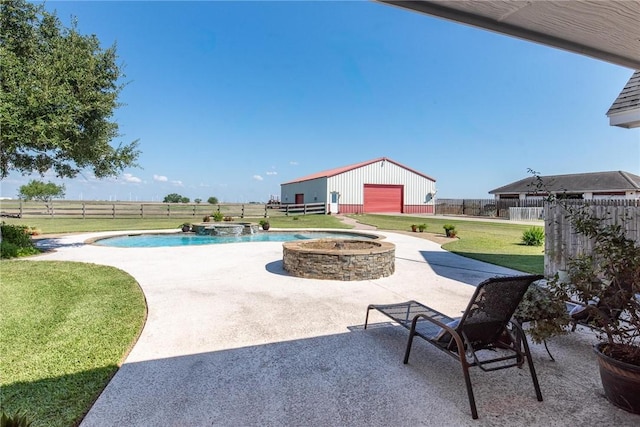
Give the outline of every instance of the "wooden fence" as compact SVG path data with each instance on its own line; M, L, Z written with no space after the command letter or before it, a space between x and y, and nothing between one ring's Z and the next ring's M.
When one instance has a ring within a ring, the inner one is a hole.
M583 254L589 253L593 243L574 230L564 208L556 204L548 204L545 208L545 276L550 277L559 272L566 271L569 260ZM640 244L640 204L636 201L614 201L604 201L590 202L588 207L595 216L602 218L605 224L611 224L620 225L625 231L626 236Z
M461 215L485 217L493 217L506 219L510 219L510 208L519 207L531 207L542 208L545 203L541 200L531 200L509 199L498 200L492 199L437 199L435 206L435 215Z
M277 215L302 214L325 214L325 203L320 203L297 205L284 205L274 209L273 205L256 203L244 204L235 203L213 205L209 204L159 203L111 202L57 200L47 204L42 202L14 200L1 200L0 205L0 216L7 217L23 218L47 216L52 217L75 218L109 218L116 219L173 217L178 218L203 218L219 211L225 216L237 218L265 217Z
M544 207L509 207L509 214L508 218L512 221L527 221L540 220L544 219Z
M311 214L326 214L326 203L311 203L309 204L286 204L280 205L279 210L288 216L290 214L304 214L302 215Z

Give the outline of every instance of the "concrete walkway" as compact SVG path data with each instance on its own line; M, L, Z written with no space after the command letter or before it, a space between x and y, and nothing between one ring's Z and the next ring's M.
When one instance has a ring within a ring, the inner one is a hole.
M110 233L95 233L65 237L42 242L57 249L35 260L71 260L115 266L136 277L148 302L148 318L141 336L124 363L85 418L81 426L422 426L540 426L593 425L638 426L640 418L615 408L604 399L591 346L596 341L591 331L581 331L548 344L557 361L551 361L542 346L534 345L532 350L545 402L537 402L527 368L486 373L471 369L480 419L472 421L459 365L436 349L416 340L409 365L401 364L408 332L373 313L370 328L362 330L367 305L416 299L454 317L464 309L477 283L489 277L515 273L507 269L456 256L441 249L438 244L408 235L386 232L375 232L396 245L396 272L390 278L351 282L304 279L289 276L282 268L282 243L270 242L136 249L111 248L85 244L85 240Z
M341 221L346 224L351 226L356 230L375 230L378 228L377 227L365 224L363 224L359 222L355 219L344 215L337 215L336 217Z

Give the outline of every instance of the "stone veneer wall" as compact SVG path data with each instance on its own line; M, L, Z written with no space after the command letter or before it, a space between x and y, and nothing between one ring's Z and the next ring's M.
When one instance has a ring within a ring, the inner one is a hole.
M285 242L283 246L283 268L292 275L297 277L348 281L376 279L389 276L395 272L395 245L387 242L371 242L373 247L366 249L325 249L305 248L305 242Z

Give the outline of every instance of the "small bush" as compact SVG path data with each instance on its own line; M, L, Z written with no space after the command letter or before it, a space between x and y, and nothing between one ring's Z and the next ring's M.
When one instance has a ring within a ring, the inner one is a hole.
M1 243L0 244L0 258L5 259L18 257L19 251L19 250L18 246L3 239Z
M32 246L30 236L30 229L28 226L20 225L11 225L2 223L1 227L2 239L14 244L20 247Z
M523 244L527 246L540 246L544 243L545 235L544 229L541 227L536 227L534 226L524 231L521 239Z
M420 224L419 226L418 224L418 229L420 232L424 232L426 230L427 226L426 224Z
M212 217L215 222L219 222L223 220L224 219L224 215L220 212L218 211L213 213Z
M22 225L11 225L2 223L0 227L0 231L2 235L2 241L0 245L0 258L11 258L32 255L40 252L35 246L34 246L30 236L33 233L30 227Z

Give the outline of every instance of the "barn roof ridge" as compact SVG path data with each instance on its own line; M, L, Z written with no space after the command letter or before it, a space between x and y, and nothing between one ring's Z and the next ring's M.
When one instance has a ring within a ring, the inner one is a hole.
M320 178L328 178L359 168L381 161L386 161L394 164L400 167L432 181L437 182L434 178L402 164L387 157L380 157L366 161L335 168L322 171L311 174L286 182L280 185L296 183L307 181Z

